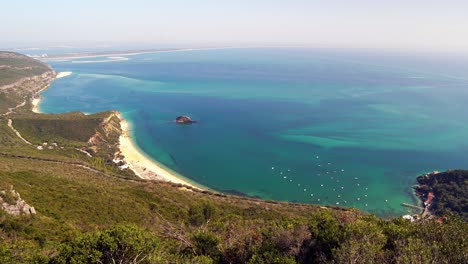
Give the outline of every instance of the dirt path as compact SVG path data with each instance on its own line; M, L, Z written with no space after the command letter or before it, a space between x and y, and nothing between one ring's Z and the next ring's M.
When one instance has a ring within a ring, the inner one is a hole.
M79 162L63 161L51 159L35 157L33 157L21 155L12 154L0 152L0 155L3 156L11 158L21 159L25 159L29 160L46 162L60 164L69 165L86 169L87 170L97 173L104 174L104 175L109 177L118 178L117 176L106 173L98 169Z
M20 104L14 107L8 109L8 111L6 113L0 114L0 116L6 116L11 114L14 113L14 109L15 110L26 105L26 100L24 101Z
M19 138L27 144L29 145L33 145L31 143L24 138L22 136L13 126L12 123L12 119L8 119L8 125Z

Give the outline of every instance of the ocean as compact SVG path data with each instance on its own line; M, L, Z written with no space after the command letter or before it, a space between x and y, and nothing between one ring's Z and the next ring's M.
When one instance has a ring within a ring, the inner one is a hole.
M290 48L232 48L228 49L196 50L131 55L127 56L86 58L47 62L57 71L73 71L72 75L55 81L42 95L40 111L50 113L77 111L91 113L113 109L121 112L132 125L132 134L139 148L152 158L194 182L222 192L240 193L265 199L353 207L382 216L405 215L408 210L401 203L417 203L412 191L416 176L433 171L468 167L468 107L468 60L424 55L410 55L380 52ZM199 122L191 125L179 125L172 122L178 115L188 115Z

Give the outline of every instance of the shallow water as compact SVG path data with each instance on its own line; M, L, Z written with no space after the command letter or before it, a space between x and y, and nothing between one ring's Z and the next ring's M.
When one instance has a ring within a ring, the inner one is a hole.
M156 160L196 182L214 189L224 191L234 190L262 198L357 207L381 215L403 214L408 210L400 204L414 202L411 189L417 175L428 171L468 167L468 160L465 154L468 150L468 111L465 105L468 100L468 63L458 60L454 63L438 58L396 56L391 54L366 53L301 49L225 49L217 50L173 52L125 56L128 60L113 61L107 57L79 59L49 63L58 71L73 71L73 75L57 80L43 94L40 111L53 113L78 110L89 113L113 109L120 110L133 126L133 134L139 147ZM192 125L177 125L170 121L183 114L200 121Z

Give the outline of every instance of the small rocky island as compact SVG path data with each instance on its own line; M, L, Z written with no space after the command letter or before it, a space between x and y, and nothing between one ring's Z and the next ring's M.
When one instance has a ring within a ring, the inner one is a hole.
M175 121L177 122L175 123L184 124L190 124L195 123L197 122L193 120L188 116L178 116Z

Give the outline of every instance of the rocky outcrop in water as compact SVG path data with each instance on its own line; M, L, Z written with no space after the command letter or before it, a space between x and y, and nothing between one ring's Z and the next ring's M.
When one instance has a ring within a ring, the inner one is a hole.
M188 116L180 116L178 117L177 117L175 121L177 122L175 123L184 124L188 124L195 123L197 122L193 120Z

